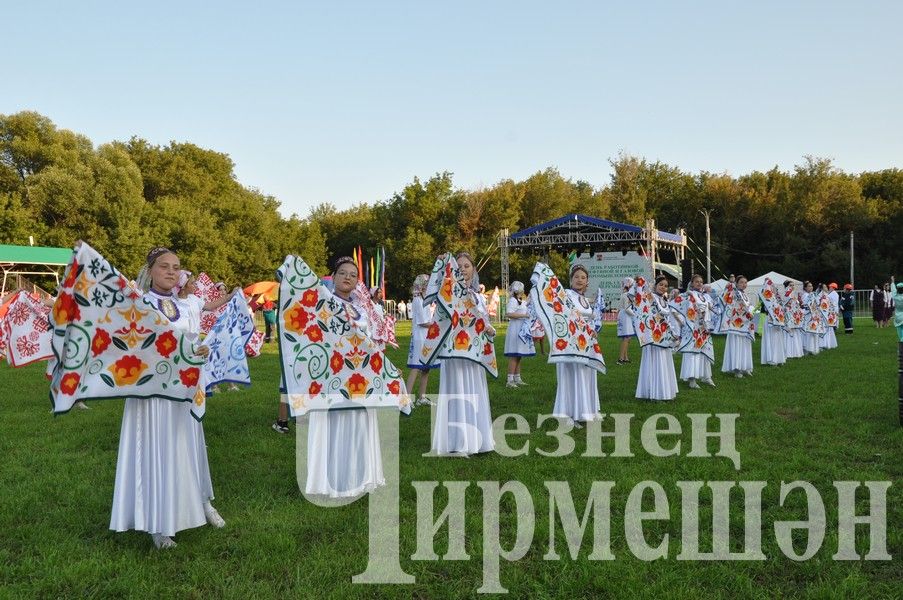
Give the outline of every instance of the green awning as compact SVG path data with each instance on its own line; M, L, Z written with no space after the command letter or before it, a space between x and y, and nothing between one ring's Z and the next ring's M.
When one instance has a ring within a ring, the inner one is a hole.
M0 264L64 266L70 262L73 252L72 248L41 247L33 246L0 245Z

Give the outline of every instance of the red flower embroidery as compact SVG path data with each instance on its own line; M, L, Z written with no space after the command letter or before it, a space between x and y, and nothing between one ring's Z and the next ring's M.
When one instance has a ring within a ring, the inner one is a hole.
M302 295L301 304L307 307L314 307L319 299L319 295L317 290L313 289L307 289Z
M301 334L307 326L312 317L299 301L287 311L284 316L284 325L286 330Z
M155 342L155 345L158 352L162 357L167 358L174 352L178 345L178 343L174 335L171 331L166 331L157 338Z
M62 377L60 384L60 391L66 395L73 395L77 390L80 380L80 374L73 372L69 372Z
M37 352L38 348L37 344L29 340L28 337L23 336L18 338L16 343L16 347L19 354L24 357L29 357L33 355Z
M380 354L375 353L370 357L369 365L375 374L379 375L382 369L383 364L383 360Z
M53 307L53 312L55 323L60 324L69 323L80 320L81 316L79 306L73 295L64 292L60 294Z
M576 326L574 322L570 321L568 325L568 328L571 335L573 335L576 331Z
M595 353L601 353L601 349L598 343L597 343L593 345L593 349Z
M316 395L320 393L322 389L322 385L317 381L313 381L310 385L308 390L308 394L312 396Z
M344 359L340 353L334 351L330 360L330 367L333 373L334 374L338 374L344 367Z
M98 356L106 350L111 345L111 337L105 330L98 328L91 342L91 350L94 357Z
M75 284L76 276L77 271L79 266L77 260L73 259L66 277L66 278L61 286L66 289L71 288Z
M452 327L455 328L458 326L459 322L459 315L457 311L454 311L451 318Z
M475 330L477 334L478 334L482 333L485 328L485 323L483 319L478 319L475 323Z
M126 355L119 359L107 369L113 374L113 378L117 386L133 385L148 367L141 359L133 355Z
M399 380L394 380L387 384L387 388L390 393L397 396L400 392L400 384Z
M179 371L179 377L182 384L187 387L192 387L197 385L200 377L200 370L195 367L191 367Z
M493 348L492 344L488 343L485 343L483 349L483 353L484 355L488 355L493 354Z
M562 339L557 339L555 345L557 350L561 351L565 350L567 346L567 342L566 341Z
M303 333L313 342L319 342L323 340L322 330L320 329L319 325L315 324L307 328Z
M427 333L427 339L434 339L439 336L440 330L438 324L434 322L430 326Z
M553 303L553 310L557 313L561 313L563 309L562 303L557 300Z
M346 383L345 386L349 393L352 397L364 395L366 392L368 380L359 373L353 373Z
M454 343L454 348L457 350L467 350L470 344L470 338L465 330L461 330L455 338Z

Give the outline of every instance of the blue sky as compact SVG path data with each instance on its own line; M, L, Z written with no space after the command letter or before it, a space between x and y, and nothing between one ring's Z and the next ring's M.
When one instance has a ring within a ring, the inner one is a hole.
M556 166L564 176L601 186L610 180L609 158L623 151L681 167L737 175L776 166L789 170L807 154L829 157L848 172L903 166L903 2L491 2L205 2L84 2L16 2L6 6L0 45L6 58L0 91L0 114L36 109L62 127L88 135L96 144L137 135L158 144L185 140L231 155L240 182L280 199L284 213L304 214L324 200L341 207L388 198L412 179L448 169L459 187L474 188Z

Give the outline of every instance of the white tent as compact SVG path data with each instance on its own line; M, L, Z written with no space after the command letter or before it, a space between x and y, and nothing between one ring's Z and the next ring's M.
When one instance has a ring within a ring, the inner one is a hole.
M764 287L766 279L770 279L778 286L779 290L783 290L783 283L788 280L793 282L796 286L796 291L802 291L802 282L793 278L774 271L771 271L749 281L746 292L753 306L758 303L758 297L760 290Z

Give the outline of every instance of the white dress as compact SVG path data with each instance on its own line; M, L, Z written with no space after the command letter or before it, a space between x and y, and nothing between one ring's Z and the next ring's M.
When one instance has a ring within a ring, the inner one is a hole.
M535 346L531 337L529 342L524 343L519 334L522 326L526 319L520 318L509 319L505 340L504 355L507 357L522 357L535 355ZM527 310L526 303L513 296L508 299L506 314L526 314Z
M552 414L556 417L582 422L595 420L600 412L600 404L597 381L597 371L587 365L569 363L556 363L556 373L558 382L555 401ZM586 320L592 320L593 310L587 299L574 290L569 289L565 291L577 307L579 314Z
M725 373L734 373L738 372L747 373L751 373L753 369L752 346L752 341L747 334L737 332L727 331L723 363L721 371ZM752 312L746 295L743 291L736 289L739 298L749 312Z
M627 293L623 292L620 297L617 321L617 337L622 338L629 338L635 335L633 319L631 312L631 302Z
M190 414L191 403L158 398L139 399L127 398L124 408L114 489L110 529L120 532L132 529L171 537L179 531L207 524L203 505L213 497L203 433L200 423ZM174 299L180 314L172 324L175 330L189 331L189 303L185 300ZM151 301L159 297L149 293Z
M422 370L426 371L433 368L437 368L437 365L427 366L421 363L423 345L426 339L428 329L422 326L431 322L434 308L431 304L429 307L424 306L422 297L415 296L409 306L411 312L412 332L409 348L409 353L407 363L408 368Z
M678 392L677 379L671 349L648 344L642 347L640 367L635 396L636 398L657 401L673 400ZM654 294L653 299L658 305L661 312L669 316L671 310L667 305L667 301Z
M690 379L709 380L712 376L711 363L702 353L686 350L681 353L682 360L681 365L680 379L686 381ZM694 294L699 304L704 307L703 310L708 310L708 305L703 294L693 291L688 292ZM681 328L677 331L683 331Z
M828 326L826 328L826 334L820 338L820 349L834 349L838 346L835 333L836 325L834 327ZM834 313L838 313L838 303L839 297L835 290L828 294L829 302Z
M492 431L492 418L489 401L486 371L482 365L467 359L447 358L440 360L439 393L432 436L431 449L438 454L447 454L454 453L466 455L494 451L494 441ZM488 312L481 294L471 291L471 297L476 303L476 313L488 321Z
M766 316L766 321L764 326L761 347L760 360L762 365L781 365L786 362L784 329L779 325L773 324L770 316Z
M312 410L309 415L307 477L305 492L309 494L340 498L355 497L385 485L376 409L366 408L350 408L329 410ZM366 334L368 330L368 320L365 312L346 301L356 325Z
M804 329L802 337L803 349L804 353L807 353L815 355L820 352L820 336L816 333L805 330ZM811 318L811 307L810 303L811 297L811 293L804 293L802 299L804 310L806 314L806 322Z

